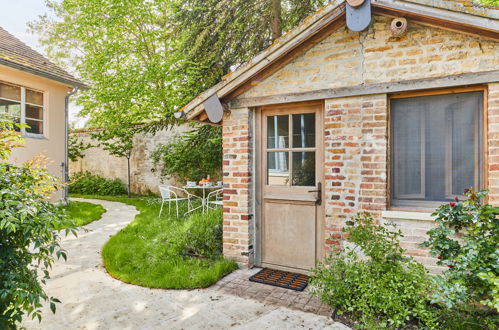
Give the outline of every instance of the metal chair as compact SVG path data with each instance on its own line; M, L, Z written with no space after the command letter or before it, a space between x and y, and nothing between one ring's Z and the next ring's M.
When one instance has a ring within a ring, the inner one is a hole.
M216 207L223 206L223 189L219 189L209 193L207 196L207 201L206 205L207 209L216 209ZM215 205L214 207L210 207L210 203L211 205Z
M179 217L179 211L178 202L181 201L187 200L188 204L188 210L190 210L192 205L191 202L191 198L195 197L198 198L197 196L191 194L185 189L173 186L165 185L160 185L159 188L161 194L162 200L161 208L159 215L160 218L162 213L163 207L165 202L168 202L169 207L168 211L170 214L171 207L171 203L175 201L177 218ZM179 197L179 193L183 194L187 197Z

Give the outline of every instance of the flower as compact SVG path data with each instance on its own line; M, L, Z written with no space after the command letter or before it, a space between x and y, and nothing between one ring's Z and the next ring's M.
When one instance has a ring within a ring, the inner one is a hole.
M451 202L450 205L450 207L453 207L457 204L455 202Z
M452 269L453 267L454 269L454 265L450 264L452 265L448 265L448 267Z
M437 259L441 260L442 258L440 254L439 256L438 254Z
M457 196L453 199L457 202L459 201L459 198Z

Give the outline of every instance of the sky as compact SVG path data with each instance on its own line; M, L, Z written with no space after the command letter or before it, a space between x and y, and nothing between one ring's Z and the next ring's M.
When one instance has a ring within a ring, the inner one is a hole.
M48 13L48 9L45 4L45 0L0 0L0 26L32 48L43 54L43 50L37 40L37 36L28 32L28 23L37 19L41 15ZM74 123L77 127L83 127L85 120L75 117L79 109L75 104L70 104L70 122Z

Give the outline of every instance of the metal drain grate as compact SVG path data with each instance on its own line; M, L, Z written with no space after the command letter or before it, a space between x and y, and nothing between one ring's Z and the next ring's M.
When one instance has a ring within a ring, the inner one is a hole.
M307 287L308 283L308 276L301 274L294 273L283 271L264 268L259 272L249 278L250 281L284 288L293 290L298 291L303 291Z

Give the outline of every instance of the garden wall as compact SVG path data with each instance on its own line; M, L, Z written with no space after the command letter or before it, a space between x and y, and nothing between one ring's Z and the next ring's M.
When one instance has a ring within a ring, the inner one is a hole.
M150 156L158 145L167 143L175 136L190 129L188 126L178 126L170 130L162 130L153 135L141 133L137 134L134 138L134 147L131 159L131 187L132 193L141 194L145 194L150 192L159 193L158 184L175 184L175 181L162 179L160 175L161 170L161 166L155 166ZM87 171L109 179L119 178L123 183L127 183L127 160L110 155L107 151L99 147L94 147L84 151L85 157L75 162L70 162L70 176L76 173ZM71 133L78 136L80 141L94 145L98 143L91 139L89 130L78 130Z

